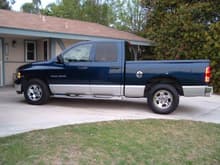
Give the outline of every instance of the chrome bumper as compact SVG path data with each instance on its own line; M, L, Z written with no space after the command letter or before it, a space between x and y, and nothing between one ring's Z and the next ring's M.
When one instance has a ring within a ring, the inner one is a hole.
M22 93L22 89L21 84L14 84L14 87L17 93L20 94Z
M184 96L188 97L201 96L207 96L207 97L211 96L211 95L213 92L213 87L207 86L183 86L183 90Z

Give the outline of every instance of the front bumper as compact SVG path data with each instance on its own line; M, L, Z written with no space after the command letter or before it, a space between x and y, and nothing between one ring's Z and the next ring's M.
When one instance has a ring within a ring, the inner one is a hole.
M213 87L207 86L183 86L183 90L184 96L188 97L201 96L207 96L207 97L211 96L211 95L213 92Z
M22 80L20 79L15 79L14 83L14 87L17 93L19 94L23 93L22 84Z
M14 87L17 93L20 94L22 93L22 88L21 84L14 84Z

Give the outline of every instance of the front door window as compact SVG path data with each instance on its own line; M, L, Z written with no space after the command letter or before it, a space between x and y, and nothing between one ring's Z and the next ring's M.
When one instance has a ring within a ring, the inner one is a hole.
M90 58L90 54L92 49L92 44L83 44L85 45L80 45L76 47L74 47L66 52L63 56L64 60L65 63L74 62L88 62Z

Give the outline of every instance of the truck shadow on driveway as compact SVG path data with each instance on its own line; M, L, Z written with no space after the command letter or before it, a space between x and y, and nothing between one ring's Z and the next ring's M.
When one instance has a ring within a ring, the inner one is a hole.
M48 104L50 106L62 107L69 108L73 107L74 108L86 109L89 110L89 109L94 110L94 109L99 110L111 110L119 111L117 110L124 111L134 111L151 113L155 114L154 111L153 113L147 103L147 100L136 101L130 100L114 100L94 99L86 99L66 98L51 98ZM188 106L184 105L179 105L179 108L178 106L177 110L170 114L168 115L182 115L186 114L188 115L195 114L195 107Z
M83 99L67 97L64 98L60 97L52 97L47 104L40 106L35 106L36 108L39 107L39 110L46 108L53 109L53 108L60 109L62 112L62 108L69 109L74 111L74 109L78 109L82 110L84 109L88 111L92 111L96 110L101 111L120 111L138 113L155 114L154 111L153 113L147 103L147 100L143 98L144 99L128 99L122 100L94 99L89 99L83 98ZM202 113L200 109L200 108L195 105L189 105L186 101L182 101L177 109L172 113L168 115L171 116L194 116L199 115ZM29 106L33 106L26 103L26 102L22 97L18 97L16 102L20 104L20 105L23 104L29 107Z
M136 110L147 111L151 111L149 107L148 106L146 99L145 102L138 102L123 100L113 100L95 99L85 99L67 98L51 98L48 104L48 105L52 106L67 107L81 108L92 109L104 109L119 110L117 109L124 110Z
M30 105L26 103L24 99L17 99L17 103L19 107L23 107L27 111L32 110L36 113L40 112L41 113L48 113L52 114L55 113L59 113L59 115L64 116L68 115L72 116L72 115L76 117L80 115L86 118L89 116L93 116L98 119L103 118L109 118L117 120L120 119L145 119L149 118L166 119L177 119L194 120L198 120L203 114L207 114L211 110L207 109L206 111L200 109L200 107L196 105L190 105L186 102L181 102L178 108L173 113L166 115L162 115L152 112L147 103L147 99L137 99L119 100L89 99L67 98L63 98L55 97L51 98L47 104L40 106ZM209 115L205 115L207 119Z

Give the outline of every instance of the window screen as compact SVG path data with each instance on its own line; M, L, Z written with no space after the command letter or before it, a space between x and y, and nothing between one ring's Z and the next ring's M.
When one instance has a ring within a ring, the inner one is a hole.
M31 62L36 60L36 41L25 41L25 52L26 60L27 62Z
M118 57L118 48L117 43L113 43L109 42L110 43L98 43L96 44L95 59L96 62L116 62Z

